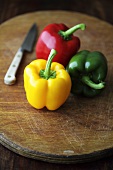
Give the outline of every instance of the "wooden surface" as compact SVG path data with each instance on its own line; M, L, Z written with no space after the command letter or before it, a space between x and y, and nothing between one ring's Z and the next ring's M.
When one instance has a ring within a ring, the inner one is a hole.
M0 145L0 170L34 170L112 170L113 168L113 156L109 157L108 156L102 159L98 159L100 160L85 163L69 164L51 163L41 161L28 158L22 156L11 151L4 147L5 146Z
M1 0L0 7L0 23L1 23L17 15L30 12L44 10L67 10L72 11L79 12L90 15L90 16L94 16L100 19L108 22L112 24L113 24L113 1L111 0L92 0L94 1L88 0L68 0L70 1L62 0L53 0L55 1L50 0L44 1L46 0L32 0L34 1L28 0Z
M108 156L113 154L113 87L113 59L112 55L113 51L112 47L113 41L113 32L112 34L113 27L109 24L88 16L77 13L58 11L47 11L45 12L37 12L24 15L14 18L4 23L0 27L0 66L1 64L0 81L0 141L2 145L17 153L26 157L52 162L63 163L75 163L98 159L104 156ZM76 34L81 38L81 49L96 50L103 52L107 58L109 69L106 81L107 86L101 95L95 98L89 99L81 97L73 97L71 94L64 105L56 111L52 112L47 111L45 108L41 110L37 110L31 107L27 102L23 86L23 71L25 66L35 58L35 51L31 54L26 53L23 59L17 74L17 83L11 87L4 84L3 79L9 65L12 60L26 33L34 22L37 22L39 34L45 25L55 22L59 23L62 22L66 24L70 27L76 24L84 22L87 26L87 28L84 32L79 30Z

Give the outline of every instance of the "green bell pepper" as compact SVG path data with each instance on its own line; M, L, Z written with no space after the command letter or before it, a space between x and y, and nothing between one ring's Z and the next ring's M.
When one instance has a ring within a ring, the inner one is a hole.
M104 81L106 77L108 68L107 64L107 60L105 56L100 52L97 51L91 52L87 50L84 50L77 53L77 54L72 57L68 64L66 69L67 71L70 75L72 82L72 87L71 92L74 94L81 94L87 97L92 97L98 95L102 90L105 86L105 82Z

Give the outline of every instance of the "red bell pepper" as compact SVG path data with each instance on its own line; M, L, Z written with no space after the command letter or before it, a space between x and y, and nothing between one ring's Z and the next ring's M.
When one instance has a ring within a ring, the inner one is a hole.
M79 24L69 29L67 26L61 23L62 24L58 24L54 23L55 24L50 24L44 28L38 39L36 46L36 55L38 59L43 59L47 60L51 49L55 49L57 52L57 54L53 60L55 62L56 62L60 63L66 67L72 56L76 54L80 47L80 39L72 34L79 29L84 30L85 28L85 24Z

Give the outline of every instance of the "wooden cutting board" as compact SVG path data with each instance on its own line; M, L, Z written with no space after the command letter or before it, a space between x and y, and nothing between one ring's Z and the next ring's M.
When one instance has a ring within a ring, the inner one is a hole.
M19 16L3 23L0 27L0 99L0 143L11 150L19 154L27 157L50 162L63 163L68 163L83 162L98 159L101 157L113 154L113 26L98 19L75 12L57 11L40 11ZM25 53L24 57L17 73L17 81L15 85L9 86L5 85L3 80L6 72L17 50L20 46L28 30L34 22L38 24L38 34L40 34L41 30L48 24L56 22L57 24L62 22L71 27L79 23L85 23L88 28L84 31L79 30L75 33L81 40L81 46L80 50L85 49L93 51L101 51L107 57L109 69L106 81L106 87L102 94L94 98L74 97L71 93L65 104L56 111L49 111L45 108L41 110L37 110L30 106L27 102L23 85L23 72L26 65L36 58L35 54L35 50L31 53Z

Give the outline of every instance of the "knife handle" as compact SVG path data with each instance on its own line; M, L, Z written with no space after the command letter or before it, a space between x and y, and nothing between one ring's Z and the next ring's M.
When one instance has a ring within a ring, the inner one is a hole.
M20 48L15 55L10 65L4 78L4 83L7 85L11 85L15 83L16 81L16 76L15 76L18 69L20 63L23 55L23 51L20 49L22 48Z

